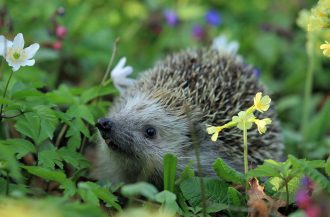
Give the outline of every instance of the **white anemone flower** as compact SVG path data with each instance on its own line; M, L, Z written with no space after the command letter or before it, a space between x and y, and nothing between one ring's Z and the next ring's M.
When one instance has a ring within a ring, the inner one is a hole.
M125 66L126 61L126 57L122 57L119 61L117 65L115 66L111 72L111 77L114 83L115 87L119 90L122 95L128 87L132 86L135 80L127 77L129 75L133 72L133 68L130 66Z
M213 39L213 42L211 48L217 50L222 53L227 53L232 55L237 54L237 52L239 48L239 43L236 41L234 41L230 42L226 36L222 35L219 36Z
M15 37L13 41L6 40L4 36L0 36L0 55L4 56L9 66L11 66L13 71L17 71L21 66L31 66L35 64L35 60L33 59L32 59L40 47L39 43L35 43L24 49L24 40L23 35L24 34L20 33L15 36Z

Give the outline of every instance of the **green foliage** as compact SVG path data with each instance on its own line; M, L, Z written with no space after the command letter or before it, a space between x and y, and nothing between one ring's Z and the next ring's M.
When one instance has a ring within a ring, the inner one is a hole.
M169 191L165 190L161 192L160 191L157 195L156 193L155 199L156 201L162 204L162 206L161 208L168 213L169 212L174 214L178 212L179 212L179 207L177 203L176 202L176 195Z
M289 155L289 158L292 163L294 169L295 169L305 174L318 184L325 190L330 194L330 183L329 179L328 179L318 171L311 166L308 162L301 160L299 160L295 157L291 155Z
M102 187L95 183L91 182L80 182L78 185L78 192L84 201L88 203L92 204L96 206L99 206L99 199L103 200L109 208L110 207L114 207L115 209L120 211L121 209L120 205L118 203L117 197L113 195L111 191L110 191L104 187Z
M214 171L216 172L217 176L224 179L225 181L232 182L235 184L240 184L244 185L245 183L245 179L243 174L239 172L232 168L228 165L220 158L219 158L214 162L213 167Z
M205 190L205 195L207 203L210 207L209 212L218 212L227 207L222 204L226 204L227 200L227 190L228 186L225 182L218 179L204 178L203 179L204 184L203 187ZM180 185L180 189L184 197L189 203L193 207L200 206L202 200L201 189L201 179L198 177L194 177L184 180Z
M121 190L121 193L125 196L129 198L130 198L141 195L150 200L155 200L156 195L158 192L158 190L152 185L148 183L144 182L138 182L140 183L131 184L123 186Z
M164 157L164 190L168 190L169 191L174 192L174 186L176 174L176 169L177 159L174 155L170 154L166 154Z
M54 181L60 184L60 188L64 189L64 195L67 197L73 196L74 195L76 191L76 187L74 183L69 179L67 178L65 173L61 171L57 171L51 170L47 168L36 166L22 166L22 168L26 170L31 174L38 176L45 179L46 180L50 181Z

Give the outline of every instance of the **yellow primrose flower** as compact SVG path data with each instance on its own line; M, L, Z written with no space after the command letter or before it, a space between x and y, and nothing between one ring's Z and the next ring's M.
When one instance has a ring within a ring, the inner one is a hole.
M261 134L265 133L267 129L266 126L267 125L271 124L272 120L269 118L264 118L266 119L258 120L260 119L255 119L254 122L257 126L259 133Z
M321 16L317 16L311 15L308 21L307 30L307 31L311 32L309 31L316 31L320 30L328 26L327 18L325 18Z
M238 116L234 116L232 117L232 121L237 123L237 127L242 130L244 130L244 125L247 130L251 128L252 126L253 120L255 119L255 115L254 117L253 113L248 113L244 111L242 111L238 113Z
M207 128L207 133L209 134L213 134L211 138L211 139L214 143L218 138L218 136L220 132L223 128L224 127L218 126L219 127L210 126L208 127Z
M320 49L324 50L323 51L323 55L329 57L330 57L330 45L326 40L324 45L323 43L320 47Z
M267 111L269 109L270 105L271 99L268 95L262 96L262 93L260 92L258 92L254 98L254 105L255 109L261 112Z

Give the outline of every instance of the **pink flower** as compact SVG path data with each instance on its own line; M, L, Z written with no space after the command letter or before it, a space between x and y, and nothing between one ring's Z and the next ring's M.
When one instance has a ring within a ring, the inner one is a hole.
M320 207L318 207L314 205L311 205L304 210L307 217L319 217L321 213L321 211Z
M55 50L60 50L62 47L62 42L60 41L56 41L52 44L52 48Z
M311 200L311 199L307 192L303 190L299 190L296 194L296 202L298 206L298 207L304 209L310 206L312 201Z
M58 38L64 38L67 32L67 28L63 26L57 26L55 30L55 33Z

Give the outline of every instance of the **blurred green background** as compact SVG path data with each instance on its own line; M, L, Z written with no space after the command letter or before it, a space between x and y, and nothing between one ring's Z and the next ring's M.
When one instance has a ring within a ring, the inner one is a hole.
M326 158L330 151L329 123L324 122L329 118L326 103L330 93L329 59L322 56L319 46L325 39L330 37L330 31L325 31L319 36L319 42L315 47L316 67L312 103L310 107L312 115L303 144L299 131L302 109L302 99L307 63L305 48L306 33L295 24L299 13L304 8L310 9L316 2L309 0L230 0L189 1L185 0L171 1L162 0L158 1L148 0L143 1L129 0L96 1L80 0L55 1L33 0L20 1L15 0L0 0L0 33L11 39L19 32L23 33L27 44L38 42L42 46L36 57L36 64L33 70L25 68L19 71L17 76L26 77L30 79L42 79L47 85L47 90L53 90L64 84L73 87L88 87L100 83L104 74L112 52L114 41L119 38L114 64L123 56L127 57L127 64L134 68L133 78L140 72L153 66L156 61L173 52L193 47L209 47L213 39L221 34L225 35L231 40L238 41L240 45L239 54L243 56L247 63L252 64L262 80L268 88L281 119L288 153L298 154L312 158Z

